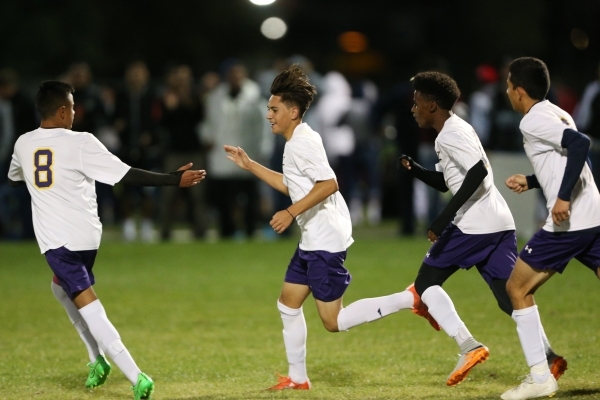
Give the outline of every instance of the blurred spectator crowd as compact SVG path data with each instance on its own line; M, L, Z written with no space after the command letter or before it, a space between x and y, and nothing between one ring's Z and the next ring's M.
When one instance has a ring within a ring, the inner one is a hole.
M183 228L198 240L216 237L226 239L274 235L266 228L273 213L288 206L290 199L267 187L225 159L223 144L239 145L254 159L280 172L284 143L283 137L273 135L265 117L270 85L276 74L295 62L305 69L319 94L303 119L321 135L331 164L336 172L341 192L349 206L354 225L377 225L384 219L398 219L398 233L402 235L422 234L447 201L436 191L415 180L404 170L396 170L396 159L401 154L409 155L426 168L433 169L437 159L434 149L435 132L418 128L412 116L413 89L408 79L382 88L366 77L346 76L338 71L318 72L306 57L296 55L275 61L271 67L251 74L241 59L224 60L218 69L196 76L190 65L175 63L167 66L164 77L153 77L143 60L133 61L125 67L122 81L117 84L99 84L95 82L91 67L85 62L73 64L58 78L74 86L75 116L73 130L91 132L112 152L132 167L169 172L193 161L195 169L207 169L207 181L190 190L96 184L100 218L105 226L117 226L124 240L150 242L173 239L173 231ZM9 68L0 70L0 240L30 239L34 237L29 195L25 187L9 188L7 174L15 141L19 135L37 128L40 122L33 101L35 87L28 91L21 86L17 72ZM474 71L471 92L462 96L453 111L472 124L486 150L496 152L523 152L519 124L521 116L513 111L505 94L507 69L510 60L506 59L500 66L482 64ZM600 70L580 96L556 76L548 99L574 115L579 130L593 138L590 156L596 181L600 180L600 140L600 104ZM431 69L448 72L442 62Z

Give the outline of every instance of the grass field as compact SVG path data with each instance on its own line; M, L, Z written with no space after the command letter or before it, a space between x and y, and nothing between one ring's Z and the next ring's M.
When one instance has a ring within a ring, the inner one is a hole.
M512 320L498 309L491 293L475 270L459 272L444 286L473 335L490 348L490 360L473 370L466 381L456 387L445 387L445 379L456 363L458 348L445 333L433 331L425 320L405 311L343 333L330 334L322 327L311 297L304 306L308 327L308 370L313 386L313 391L272 393L261 390L274 383L274 372L287 373L279 313L275 307L285 268L295 248L295 240L267 242L236 242L142 245L111 242L102 244L95 266L96 291L123 340L140 367L156 381L155 399L197 400L202 399L496 399L504 391L519 383L518 377L528 372ZM50 290L50 272L35 243L16 244L0 243L0 399L131 399L130 384L116 368L105 386L90 392L85 389L87 352ZM563 276L555 276L537 295L545 328L555 350L569 359L569 371L559 380L560 389L555 399L600 399L598 348L600 321L597 314L598 282L588 270L573 261ZM413 280L429 243L424 238L406 239L368 233L354 236L358 240L350 249L347 264L354 278L345 296L345 304L366 297L380 296L402 290Z

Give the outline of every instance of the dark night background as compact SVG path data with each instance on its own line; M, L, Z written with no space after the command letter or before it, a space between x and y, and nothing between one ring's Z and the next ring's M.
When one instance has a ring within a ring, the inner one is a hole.
M271 65L275 58L299 53L309 57L320 72L335 69L369 76L380 84L405 79L437 57L447 60L448 69L467 93L472 83L475 66L484 62L497 65L504 57L535 56L547 61L553 77L559 76L578 92L596 75L600 52L600 0L505 0L499 1L465 0L461 1L423 0L418 1L294 0L278 0L269 6L259 7L246 0L192 1L118 0L29 0L25 1L1 0L0 23L0 67L14 67L24 80L55 77L65 71L69 64L76 61L87 61L91 66L97 79L120 79L125 64L134 57L146 59L155 78L163 76L165 66L171 61L190 62L196 74L216 69L224 58L237 57L246 61L252 72ZM369 50L360 54L344 54L338 44L338 35L349 30L364 32L369 42ZM287 34L280 40L268 40L258 31L262 21L271 16L281 17L288 25ZM579 51L571 42L572 29L580 29L589 35L589 46Z

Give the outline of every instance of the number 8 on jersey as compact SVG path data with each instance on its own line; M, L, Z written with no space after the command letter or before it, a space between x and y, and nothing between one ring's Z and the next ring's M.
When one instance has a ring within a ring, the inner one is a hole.
M35 177L35 184L38 188L43 189L51 187L53 183L53 173L51 168L53 161L53 152L49 149L38 149L34 154L34 164L36 168L34 172Z

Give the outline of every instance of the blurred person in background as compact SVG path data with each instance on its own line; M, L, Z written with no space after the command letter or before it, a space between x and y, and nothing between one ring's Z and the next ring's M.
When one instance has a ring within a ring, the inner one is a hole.
M348 201L353 225L360 225L365 218L363 205L367 204L366 213L366 218L369 224L376 225L381 221L381 179L379 157L381 149L381 141L372 123L372 109L378 98L378 88L371 80L362 79L352 83L352 98L349 110L343 118L344 122L352 129L354 135L355 147L350 159L350 168L340 172L348 186Z
M331 71L324 75L322 83L323 91L319 102L313 106L315 111L314 118L322 138L329 162L338 177L339 189L346 202L350 201L351 196L350 191L351 184L349 183L352 159L356 147L354 131L348 123L347 118L352 106L352 90L348 81L341 72Z
M161 124L165 131L165 140L164 169L171 170L191 161L195 168L205 169L206 161L206 150L201 142L197 131L197 127L204 117L204 111L203 102L199 93L194 86L194 79L191 67L185 64L175 64L168 69L166 77L167 86L163 96L163 116ZM168 241L171 237L173 221L177 215L177 199L181 194L186 201L187 213L192 224L193 236L197 239L204 238L206 231L206 218L205 191L203 187L183 192L174 187L163 187L161 198L161 238Z
M574 118L576 123L580 130L590 136L592 140L589 156L592 166L592 171L596 185L600 185L600 64L598 67L598 77L586 86L581 100L575 110Z
M478 85L477 89L470 95L469 100L470 116L469 120L485 149L489 147L490 136L492 127L491 115L494 104L494 99L498 91L498 73L494 66L487 64L481 64L476 69L476 78Z
M74 88L73 96L75 104L75 117L72 130L80 132L90 132L97 136L108 124L108 119L102 98L101 90L97 85L93 83L93 76L92 71L88 63L84 62L78 62L70 65L66 73L62 78ZM100 218L106 223L114 223L116 216L116 199L111 186L100 182L96 182L96 192Z
M150 73L144 61L134 61L127 66L125 73L125 85L117 94L115 101L113 119L113 125L120 139L120 148L118 154L122 161L133 167L154 171L160 170L162 163L162 151L159 130L159 126L162 115L162 105L156 92L149 84ZM156 187L144 187L127 185L122 188L120 203L123 220L123 236L128 242L137 239L137 231L135 217L135 211L139 208L141 212L141 237L143 241L150 243L153 239L154 221L157 192Z
M231 59L224 62L222 68L224 79L208 96L206 103L206 118L201 127L202 142L210 149L208 155L209 183L210 197L219 214L219 233L221 238L232 238L240 228L236 222L236 210L241 210L244 223L243 230L248 239L254 235L259 219L259 205L260 201L258 181L254 176L247 174L222 156L223 145L230 143L238 143L260 158L267 159L271 146L269 127L264 115L267 101L262 97L258 84L248 78L246 68L240 61Z
M33 101L20 89L17 71L9 68L0 70L0 238L7 239L27 239L34 238L30 200L30 196L26 188L22 187L11 190L8 184L7 175L15 142L20 135L36 128L40 122Z

